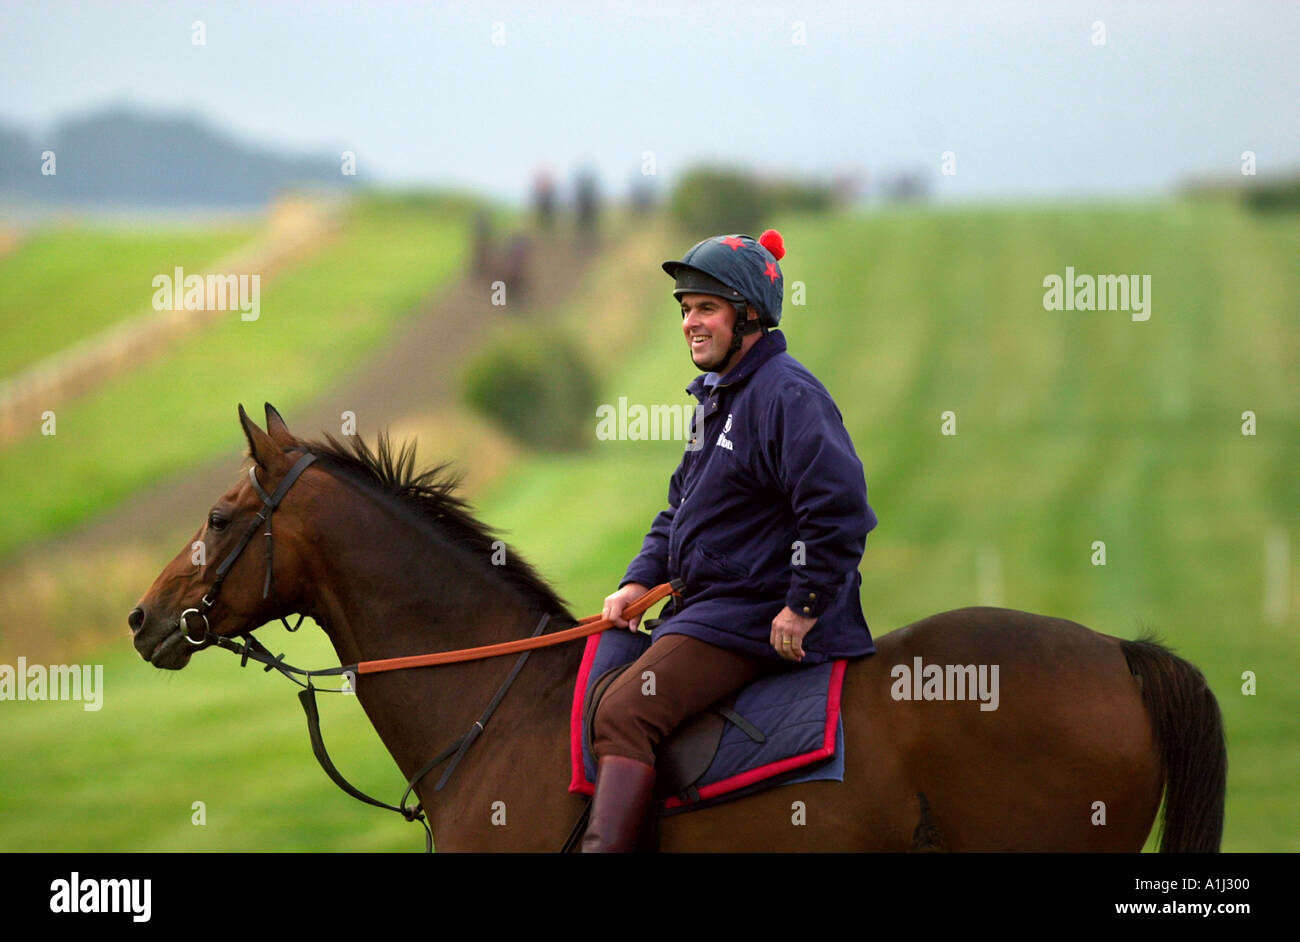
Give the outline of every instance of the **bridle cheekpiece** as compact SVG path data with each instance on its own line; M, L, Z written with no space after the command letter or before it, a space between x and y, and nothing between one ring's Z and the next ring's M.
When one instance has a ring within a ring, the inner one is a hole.
M264 503L253 522L246 530L238 543L217 568L214 582L200 601L199 606L186 609L180 614L180 627L185 638L191 645L200 646L209 643L211 633L207 616L214 607L225 577L248 544L261 524L265 522L266 570L262 599L268 598L272 589L272 514L290 488L305 469L316 460L316 455L308 452L299 457L272 494L267 494L258 481L255 463L248 471L250 482ZM197 639L190 634L187 619L192 613L203 619L204 632ZM304 616L300 613L296 624L291 627L283 615L278 616L288 631L296 631L300 626Z

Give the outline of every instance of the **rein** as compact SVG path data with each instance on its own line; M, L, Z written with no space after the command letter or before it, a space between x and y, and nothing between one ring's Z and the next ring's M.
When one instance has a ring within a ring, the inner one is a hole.
M483 659L558 645L607 630L615 625L612 620L596 615L584 617L575 626L541 637L537 637L551 616L547 615L530 638L451 651L360 662L350 665L312 670L297 668L284 662L284 655L274 655L249 633L242 635L247 643L235 642L230 637L209 634L195 643L210 643L241 655L241 668L250 659L264 664L266 672L275 669L304 688L311 688L310 678L328 676L352 676ZM680 596L685 584L679 579L652 588L625 607L623 614L625 619L641 615L653 605L670 595ZM304 684L295 674L308 679ZM340 689L329 692L346 692Z
M249 479L264 505L233 549L216 569L214 582L196 608L185 609L180 616L180 630L189 643L198 647L212 644L240 655L242 668L251 660L264 664L264 671L275 670L305 689L298 694L306 715L313 752L327 775L346 793L366 803L401 814L408 821L419 821L426 833L426 852L432 852L432 835L421 801L409 806L405 803L423 777L447 760L452 759L434 789L441 791L468 750L485 730L487 724L534 649L562 644L615 627L611 620L595 615L581 619L575 626L542 637L542 633L551 616L545 613L530 638L451 651L367 661L326 669L304 670L285 663L283 654L274 655L248 632L243 633L244 644L211 632L208 619L225 578L262 523L266 524L266 570L262 598L274 595L271 516L293 484L317 457L308 451L296 460L272 494L267 494L256 477L256 465L249 468ZM346 780L333 764L324 745L315 693L318 689L334 693L355 692L355 682L349 683L349 689L315 687L313 677L342 676L351 680L360 675L492 658L515 653L520 654L509 674L469 731L438 753L409 779L397 806L366 795ZM685 588L681 579L652 588L623 609L624 619L638 616L670 594L680 596ZM203 634L197 638L190 634L188 618L193 614L202 619ZM292 628L283 616L278 616L288 631L296 631L305 617L301 614Z
M313 752L324 771L344 792L361 801L402 815L408 821L419 822L426 832L426 853L432 853L432 835L421 800L410 806L405 803L421 780L446 760L452 759L434 789L441 792L466 752L486 729L487 723L521 671L532 650L554 646L614 628L612 620L595 615L584 618L575 626L549 635L541 635L551 616L544 614L530 638L439 653L361 662L332 668L305 670L285 663L283 654L274 655L248 632L244 644L223 636L210 635L203 639L240 655L242 668L251 660L264 664L264 671L275 670L303 688L298 695L305 713ZM369 796L354 786L340 773L328 755L321 732L319 712L315 697L317 690L335 693L351 692L338 688L318 688L311 682L314 677L336 676L353 677L359 675L492 658L520 652L509 674L470 729L427 762L410 778L397 806ZM669 595L680 595L685 586L680 579L652 588L624 608L624 618L636 617ZM587 808L578 822L585 820ZM565 848L573 842L572 834Z

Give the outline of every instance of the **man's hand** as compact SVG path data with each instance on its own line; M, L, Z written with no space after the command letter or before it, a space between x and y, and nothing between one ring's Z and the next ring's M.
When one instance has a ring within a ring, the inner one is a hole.
M815 624L818 618L801 616L795 613L787 606L783 608L773 620L771 629L770 642L778 654L784 659L797 662L802 660L805 652L802 647L802 641Z
M648 587L633 582L627 584L614 593L605 598L602 616L609 619L617 626L626 627L631 631L635 632L641 619L639 615L629 620L623 618L622 613L628 604L648 592Z

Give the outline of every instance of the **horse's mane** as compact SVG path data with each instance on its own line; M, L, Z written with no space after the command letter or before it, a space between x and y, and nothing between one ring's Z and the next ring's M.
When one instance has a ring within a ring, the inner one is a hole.
M376 450L372 451L360 436L351 436L350 444L345 444L325 432L325 442L298 440L298 445L346 472L352 477L399 501L432 523L457 545L470 551L483 560L484 564L553 615L562 615L571 623L575 621L565 602L536 570L513 549L506 552L504 566L492 563L497 535L473 515L467 502L457 494L463 475L454 471L451 462L443 462L421 471L415 469L416 441L410 440L395 447L386 431L379 431Z

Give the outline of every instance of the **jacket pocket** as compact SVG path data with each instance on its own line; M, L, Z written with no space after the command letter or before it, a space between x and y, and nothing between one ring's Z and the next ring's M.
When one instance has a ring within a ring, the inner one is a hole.
M748 569L737 562L731 560L724 554L701 542L697 542L694 553L697 557L697 563L694 568L698 573L706 575L710 572L736 579L748 579L750 575Z

